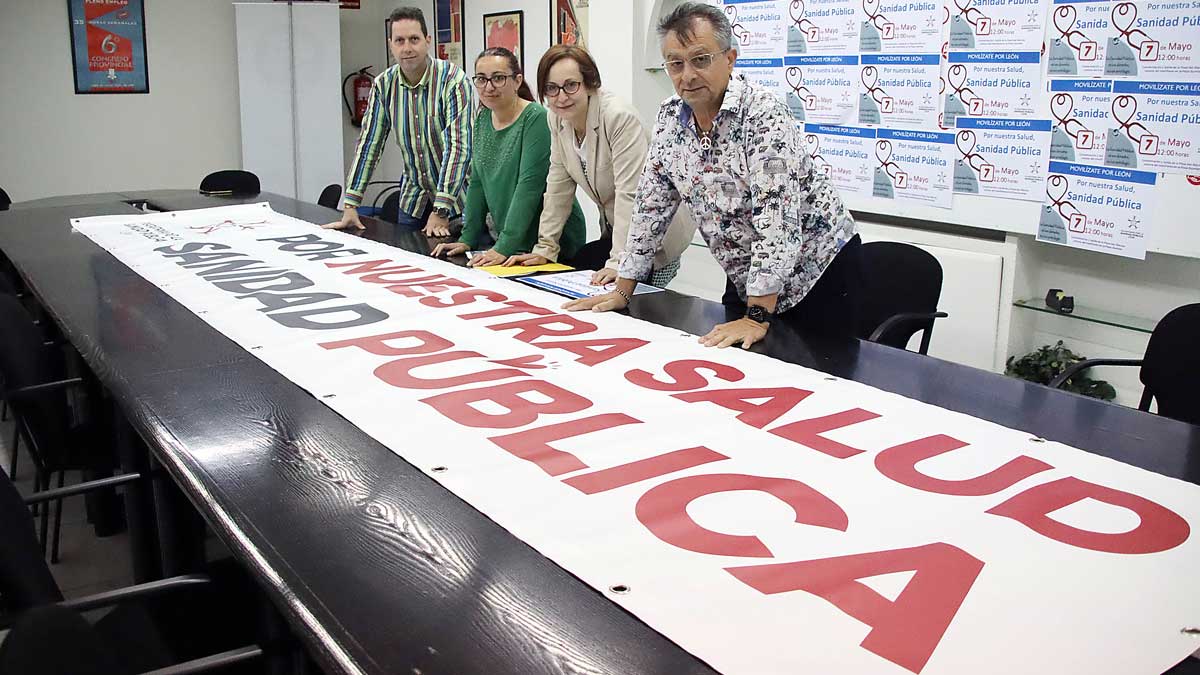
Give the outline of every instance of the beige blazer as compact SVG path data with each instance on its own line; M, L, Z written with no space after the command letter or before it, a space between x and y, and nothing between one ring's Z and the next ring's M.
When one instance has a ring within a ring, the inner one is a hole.
M599 89L588 98L586 142L587 169L585 173L576 150L573 128L570 123L557 117L549 106L547 115L551 134L550 166L539 227L538 241L532 252L556 262L560 251L559 239L572 207L577 185L598 205L602 217L601 232L611 233L613 244L606 266L617 270L619 254L624 251L634 208L636 191L648 150L649 136L632 107L614 94ZM681 206L669 227L661 248L655 255L654 268L658 269L680 257L692 239L696 226L685 206Z

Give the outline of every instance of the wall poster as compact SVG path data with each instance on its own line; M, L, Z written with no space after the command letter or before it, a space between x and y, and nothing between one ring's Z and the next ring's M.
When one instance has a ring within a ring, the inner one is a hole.
M462 68L465 68L463 48L462 13L462 0L435 0L434 18L435 22L435 52L438 59L450 61Z
M522 55L524 38L523 11L516 10L506 12L487 14L483 15L484 49L499 47L507 48L523 63Z
M68 6L75 90L76 94L129 93L149 93L146 53L146 39L143 0L68 0Z

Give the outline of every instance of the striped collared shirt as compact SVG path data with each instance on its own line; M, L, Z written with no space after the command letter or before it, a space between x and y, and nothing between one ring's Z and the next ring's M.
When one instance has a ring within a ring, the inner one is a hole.
M404 78L398 65L394 65L375 78L353 162L346 183L344 204L356 208L361 202L371 175L381 155L389 133L394 129L396 144L402 152L404 171L400 181L400 209L418 217L429 199L435 208L445 208L454 214L462 214L469 172L473 114L473 96L468 78L462 70L449 61L433 59L419 83L411 86Z

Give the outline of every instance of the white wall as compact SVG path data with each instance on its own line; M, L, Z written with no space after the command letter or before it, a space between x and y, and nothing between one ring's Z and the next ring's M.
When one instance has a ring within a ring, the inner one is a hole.
M156 188L195 188L210 171L238 167L240 143L233 9L230 0L178 0L146 3L147 49L150 94L74 95L66 1L53 0L3 0L0 4L0 152L0 185L17 201L64 194Z

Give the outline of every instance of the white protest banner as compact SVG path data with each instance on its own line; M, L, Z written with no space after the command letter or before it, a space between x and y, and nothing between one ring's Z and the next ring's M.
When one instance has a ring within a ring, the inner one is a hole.
M890 3L879 0L862 0L861 4L863 15L860 27L859 51L865 53L912 54L939 53L943 40L943 3L939 0L896 0Z
M857 105L854 92L859 72L859 60L857 56L787 56L784 60L784 81L789 90L784 100L796 121L827 124L844 124L853 118Z
M557 564L685 649L724 673L1012 674L1028 672L1158 674L1197 648L1197 638L1184 632L1199 614L1200 487L1001 426L739 349L704 349L694 336L613 313L565 314L560 296L275 214L263 204L188 212L124 215L72 221L77 229L217 329ZM472 561L441 558L435 562L442 574L472 574ZM182 449L186 452L221 452L224 438ZM353 508L389 509L365 493Z
M1110 167L1104 167L1051 161L1046 185L1046 195L1038 229L1037 240L1144 260L1146 235L1153 222L1152 196L1156 178L1155 173Z
M1114 2L1111 9L1103 75L1115 77L1134 77L1145 79L1200 81L1200 58L1197 54L1196 38L1200 31L1200 4L1190 0L1140 1L1136 2Z
M951 51L975 50L994 51L1036 51L1041 49L1048 0L948 0L951 15L949 30L949 47Z
M876 160L872 185L872 196L921 203L942 208L951 208L953 163L955 151L953 133L887 129L877 129L874 153Z
M1103 75L1106 61L1105 57L1109 40L1109 18L1113 4L1108 0L1054 0L1048 24L1047 48L1047 73L1052 76L1093 77Z
M1045 195L1046 168L1049 160L1049 148L1051 125L1049 120L1015 120L959 117L955 143L958 154L954 167L954 192L1041 202Z
M857 53L859 37L857 18L857 0L792 0L788 5L786 53L800 55L848 55Z
M940 67L940 58L937 53L927 54L865 54L861 56L857 118L857 124L863 124L923 128L937 128L940 102L936 91Z
M730 21L739 58L774 58L783 56L786 36L784 19L787 0L723 0L724 13Z
M806 124L804 128L806 149L818 171L830 179L841 195L852 194L862 196L872 196L872 173L876 133L874 129L831 125Z
M958 116L1018 118L1031 119L1036 117L1038 100L1042 95L1040 52L960 52L950 51L947 61L945 81L948 86L944 105L943 124L948 127L953 126Z

